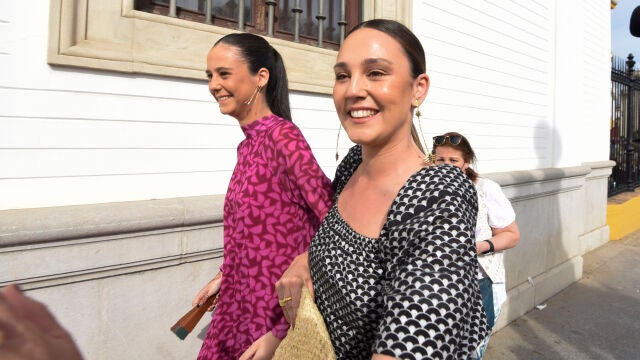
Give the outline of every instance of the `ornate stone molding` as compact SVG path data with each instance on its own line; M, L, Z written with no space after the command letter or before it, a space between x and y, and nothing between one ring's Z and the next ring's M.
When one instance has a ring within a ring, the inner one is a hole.
M134 10L134 0L103 0L99 1L77 0L50 0L50 10L48 64L72 66L130 73L138 73L206 80L204 71L206 54L215 41L234 30L165 16L151 14ZM288 71L290 86L292 90L316 93L331 94L333 83L333 67L336 55L335 51L268 37L269 42L281 53ZM411 12L411 1L395 1L365 0L363 4L363 18L383 17L395 19L410 26Z

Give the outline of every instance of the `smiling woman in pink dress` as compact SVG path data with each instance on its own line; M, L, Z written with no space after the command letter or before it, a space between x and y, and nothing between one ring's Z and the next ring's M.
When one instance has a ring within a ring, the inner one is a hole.
M193 305L201 304L209 297L219 293L219 301L198 359L270 359L289 326L283 315L274 285L295 256L307 250L310 240L332 204L333 193L331 183L319 166L300 130L291 121L286 73L280 54L260 36L247 33L226 35L214 45L207 57L207 75L209 79L209 90L218 103L221 112L237 119L246 138L238 146L237 163L230 181L224 204L224 259L220 271L194 298Z

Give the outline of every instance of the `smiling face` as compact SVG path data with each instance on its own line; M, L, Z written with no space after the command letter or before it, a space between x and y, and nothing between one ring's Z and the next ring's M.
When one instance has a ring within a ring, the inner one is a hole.
M464 160L464 155L463 151L448 145L441 145L436 147L435 151L436 159L436 164L440 165L443 164L447 164L452 165L458 167L463 171L468 168L470 164Z
M245 103L251 98L259 84L265 85L266 81L262 80L261 73L251 74L247 64L240 54L238 48L224 43L219 43L210 50L207 57L207 66L206 73L209 80L209 90L219 104L220 111L237 119L242 123L251 119L250 111L253 107Z
M406 140L410 135L412 104L417 98L420 103L426 95L429 83L426 74L421 74L416 80L412 77L410 63L403 49L395 39L380 31L369 28L361 28L350 34L345 40L339 51L336 65L334 66L335 80L333 91L333 98L339 118L350 139L357 144L375 146L383 146Z

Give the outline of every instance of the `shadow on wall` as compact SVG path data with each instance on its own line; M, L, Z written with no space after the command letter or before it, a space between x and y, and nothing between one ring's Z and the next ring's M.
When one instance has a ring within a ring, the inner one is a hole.
M544 168L555 167L560 161L562 153L562 140L556 130L551 128L545 121L538 121L535 127L534 136L534 145L538 161L538 168L542 169Z
M500 329L510 322L518 318L542 303L561 289L564 283L569 284L578 276L575 262L569 261L574 255L575 251L571 251L570 247L577 239L576 225L568 227L564 224L581 224L580 220L567 222L566 220L579 215L571 206L575 205L570 197L573 192L564 192L559 190L561 179L551 179L539 181L534 179L550 173L546 170L559 159L560 154L554 151L554 143L558 149L559 140L558 135L543 122L539 122L535 128L534 145L540 168L511 174L515 180L522 176L526 181L517 181L502 187L514 207L521 236L520 242L516 247L505 252L505 263L508 298L496 327Z

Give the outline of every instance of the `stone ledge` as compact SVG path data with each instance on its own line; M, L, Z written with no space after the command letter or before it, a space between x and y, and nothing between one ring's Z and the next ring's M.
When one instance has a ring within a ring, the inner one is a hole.
M4 247L0 248L0 287L13 283L19 283L27 289L42 288L123 275L132 274L206 260L222 258L223 237L222 223L188 226L177 226L172 228L131 233L27 244Z
M482 175L495 181L502 186L502 189L506 196L513 202L520 202L528 200L571 191L575 191L581 188L585 185L587 175L591 172L591 168L583 166L577 167L537 169L534 170L494 173Z
M593 179L608 178L612 172L612 168L616 165L616 161L606 160L608 161L588 162L583 163L584 166L588 166L592 169L591 173L587 176L589 180Z
M481 175L495 181L502 186L519 185L530 183L547 181L579 177L583 177L591 172L591 168L586 166L574 166L576 167L551 168L528 170L494 173Z
M203 196L98 204L0 211L0 248L11 246L122 234L215 223L221 223L224 195L208 195Z

